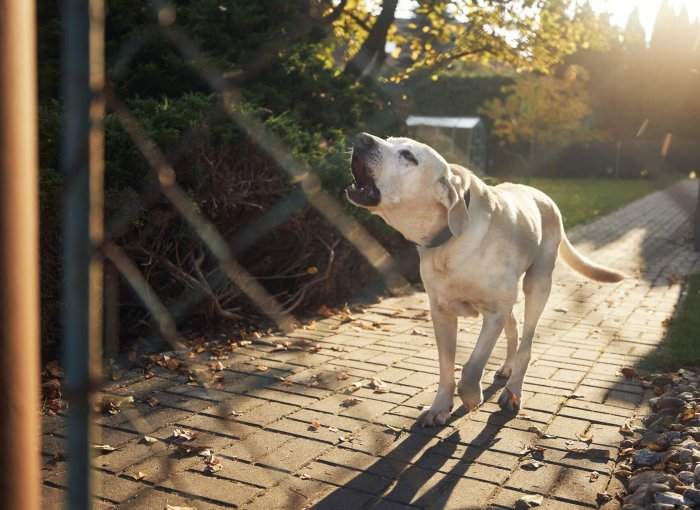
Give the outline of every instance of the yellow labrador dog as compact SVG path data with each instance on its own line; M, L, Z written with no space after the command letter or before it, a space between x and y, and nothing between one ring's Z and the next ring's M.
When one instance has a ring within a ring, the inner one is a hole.
M486 363L501 332L505 329L507 340L507 356L497 375L508 379L498 402L503 409L517 410L520 406L524 378L530 360L532 343L536 326L550 293L553 270L558 253L571 268L587 277L601 282L617 282L624 278L624 274L596 264L583 256L570 244L564 232L560 211L547 195L531 187L508 183L490 187L464 167L446 163L444 158L429 146L407 138L390 138L386 140L362 132L355 138L350 166L355 181L346 191L351 202L376 214L418 246L421 276L428 295L439 356L440 377L437 394L431 407L420 416L419 423L424 426L443 425L450 415L455 387L454 370L458 316L483 316L483 324L474 350L463 368L457 391L467 410L475 409L482 401L481 380ZM522 336L518 347L517 322L512 310L517 298L519 278L523 275L525 306Z

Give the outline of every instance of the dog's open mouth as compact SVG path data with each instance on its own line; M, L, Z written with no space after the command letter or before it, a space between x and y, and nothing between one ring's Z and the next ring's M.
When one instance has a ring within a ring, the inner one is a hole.
M349 200L357 205L367 207L372 207L378 205L380 200L380 193L371 174L369 169L361 157L353 154L351 162L351 169L355 182L345 190Z

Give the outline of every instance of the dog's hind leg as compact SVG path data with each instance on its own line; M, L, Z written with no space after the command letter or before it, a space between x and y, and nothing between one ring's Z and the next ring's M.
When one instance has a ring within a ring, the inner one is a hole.
M422 426L433 426L444 425L450 415L453 405L455 385L454 368L455 363L456 341L458 322L457 316L440 308L437 304L431 301L431 313L438 351L440 375L438 391L431 407L420 415L417 423Z
M466 408L469 412L479 406L483 400L481 381L486 363L509 317L509 309L490 312L484 312L482 328L475 347L469 359L462 369L462 377L458 386L458 393Z
M525 310L522 337L516 353L512 371L504 389L499 398L499 404L503 409L518 410L521 404L523 382L531 356L532 342L537 324L547 302L551 289L553 268L556 257L541 256L536 263L528 269L523 281L523 289L525 297Z
M513 312L511 311L510 315L506 323L504 328L507 339L507 349L506 358L502 366L497 370L496 375L497 377L506 378L510 377L515 359L518 340L517 321Z

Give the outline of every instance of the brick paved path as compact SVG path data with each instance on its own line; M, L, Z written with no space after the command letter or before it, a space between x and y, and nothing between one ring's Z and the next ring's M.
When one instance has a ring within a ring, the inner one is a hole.
M136 398L116 416L99 416L100 441L119 449L95 458L95 490L99 507L166 508L166 504L204 509L237 506L254 509L332 508L510 508L525 492L545 495L543 507L559 509L596 507L596 492L620 490L617 480L611 479L621 423L644 414L642 387L617 375L621 366L632 366L657 347L664 332L663 321L671 315L681 294L679 279L699 268L700 259L688 245L697 181L686 181L646 197L588 225L571 229L570 240L595 260L626 271L635 276L617 285L602 285L585 280L563 266L557 266L552 296L540 323L524 391L524 408L519 418L500 412L494 401L503 382L493 378L505 352L505 338L500 341L490 361L484 383L487 403L468 416L456 398L454 418L444 428L411 430L422 405L431 403L437 386L437 357L425 293L386 299L352 315L356 320L343 323L337 316L317 321L314 329L298 330L291 339L302 345L319 344L321 349L275 351L273 346L256 344L240 347L223 360L223 383L207 389L186 384L188 378L163 368L151 380L130 372L112 385L112 394ZM64 495L66 462L56 459L56 452L65 451L64 416L43 417L44 508L59 508ZM170 443L174 428L186 428L201 432L190 444L207 446L221 459L221 471L206 474L204 456L179 454ZM457 362L463 364L472 348L481 320L460 320ZM534 471L523 469L522 451L534 444L545 446L544 466ZM576 433L592 436L591 455L568 453L566 441L576 440ZM187 364L208 369L210 352L204 352ZM377 393L368 385L374 376L385 382L390 392ZM152 408L143 401L153 395L161 403ZM348 398L362 399L357 405L343 406ZM364 385L348 395L352 383ZM154 437L158 442L144 442L143 435ZM595 470L600 476L591 482L590 473Z

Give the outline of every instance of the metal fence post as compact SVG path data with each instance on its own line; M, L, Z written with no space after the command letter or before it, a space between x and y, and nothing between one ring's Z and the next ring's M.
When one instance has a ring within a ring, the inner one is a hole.
M35 1L0 0L0 430L0 508L38 509L40 505L39 420L39 338L38 179Z
M93 440L91 417L91 397L100 380L101 360L103 271L100 252L103 239L103 185L104 49L104 0L64 0L62 6L62 87L65 113L62 144L63 153L62 168L64 179L64 228L63 232L64 288L64 362L66 373L66 393L70 403L68 414L68 434L69 484L68 507L72 509L91 509L91 474L90 445Z

